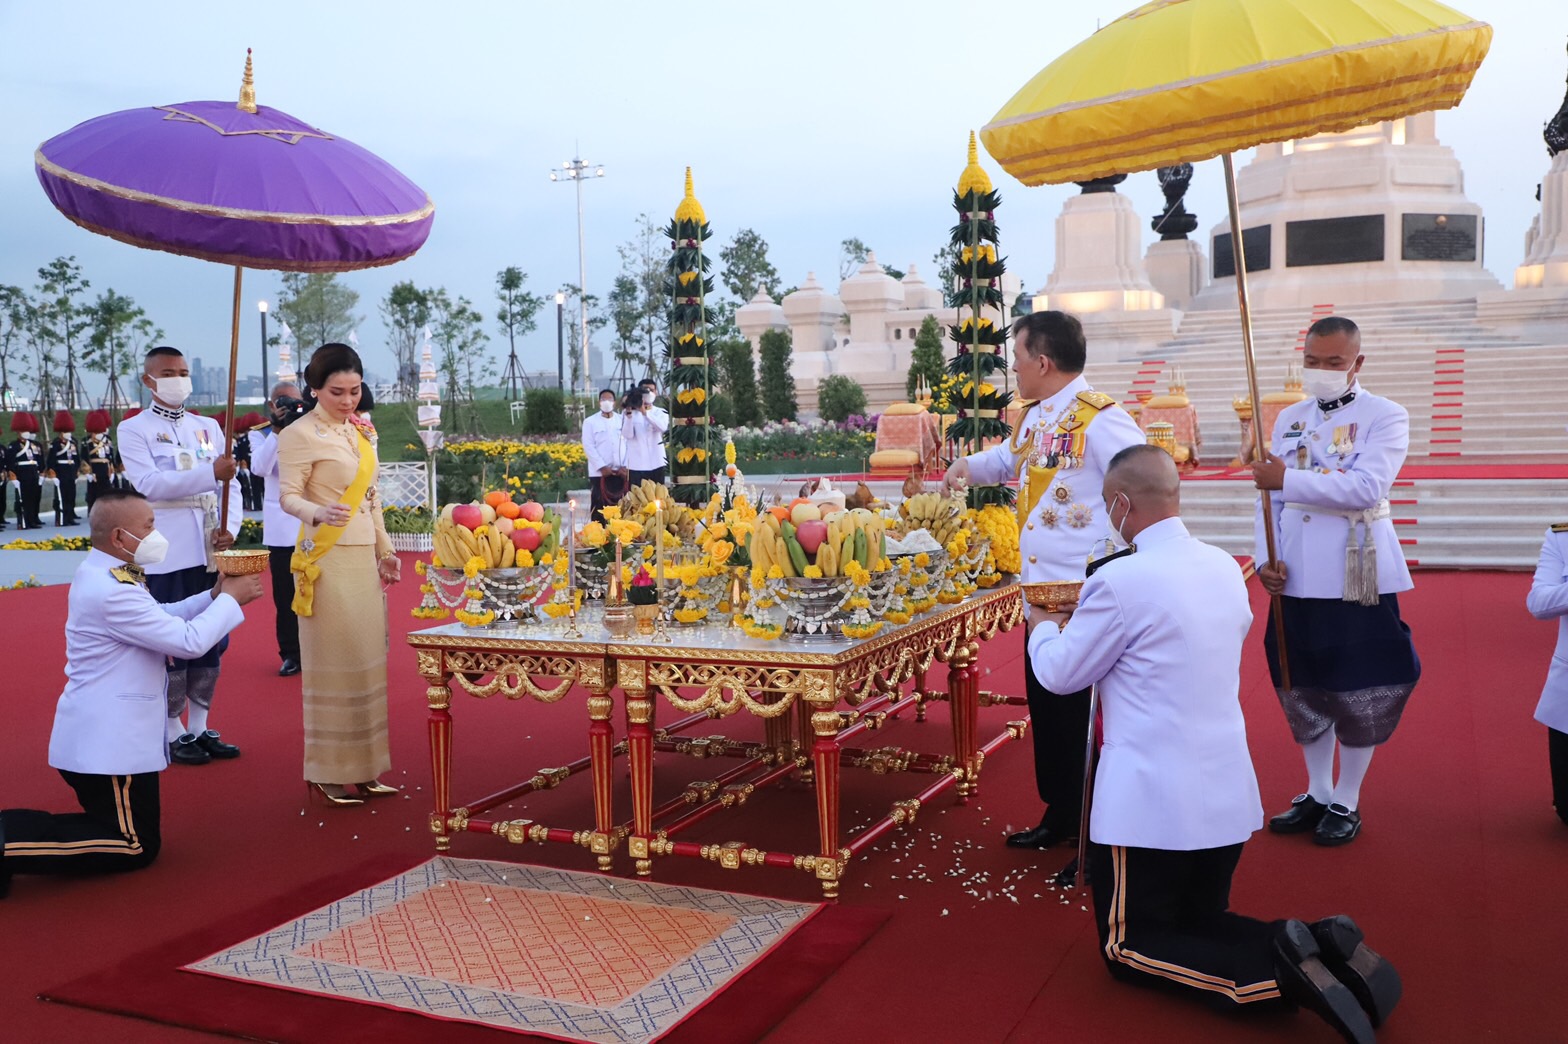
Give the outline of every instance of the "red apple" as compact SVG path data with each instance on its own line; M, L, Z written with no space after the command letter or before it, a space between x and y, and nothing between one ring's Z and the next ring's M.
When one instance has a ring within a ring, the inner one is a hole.
M538 522L543 518L545 509L539 502L529 501L520 505L522 518L534 522Z
M513 528L509 536L515 547L520 550L534 551L541 545L542 537L538 530L528 527Z
M452 512L452 520L455 524L460 525L472 531L483 525L483 514L477 505L465 504L454 508Z
M826 540L828 533L828 527L826 523L819 520L808 520L803 521L797 526L795 536L803 551L809 556L814 556L822 543Z

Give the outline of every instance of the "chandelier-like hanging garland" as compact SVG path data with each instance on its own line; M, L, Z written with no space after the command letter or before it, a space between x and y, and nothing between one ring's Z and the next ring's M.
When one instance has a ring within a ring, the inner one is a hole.
M968 148L968 161L955 189L952 203L960 218L950 233L956 251L955 278L947 290L947 303L956 309L956 321L948 330L958 350L946 369L959 383L953 398L959 407L947 436L973 453L983 448L987 440L1007 437L1012 429L1004 418L1013 393L997 388L996 374L1006 368L1005 352L1008 329L1001 283L1006 261L996 253L999 236L993 213L1001 201L987 173L979 166L975 136L971 131ZM1007 485L970 487L969 506L977 509L987 504L1012 504L1015 494Z
M671 296L670 331L666 352L668 366L665 386L669 391L671 420L667 451L673 497L686 505L705 505L712 494L711 419L708 410L711 393L711 371L706 329L705 295L713 290L713 281L707 274L710 263L702 247L712 234L703 209L694 194L691 168L685 169L685 194L666 230L672 252L667 271L666 291Z

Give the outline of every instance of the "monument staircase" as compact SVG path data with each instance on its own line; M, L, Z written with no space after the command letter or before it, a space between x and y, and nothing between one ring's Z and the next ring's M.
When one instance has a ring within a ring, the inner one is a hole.
M1528 568L1534 565L1547 523L1568 520L1568 366L1563 363L1568 343L1545 344L1503 335L1478 322L1474 301L1357 306L1352 316L1361 328L1365 354L1363 386L1406 406L1411 418L1410 457L1391 498L1397 528L1412 566L1446 568ZM1240 425L1231 402L1247 393L1239 321L1235 311L1187 312L1177 333L1148 358L1134 361L1097 361L1090 346L1089 375L1096 387L1132 404L1138 391L1165 392L1175 366L1185 375L1186 393L1199 412L1203 463L1183 485L1184 514L1197 535L1239 554L1252 549L1254 490L1245 473L1229 467L1240 450ZM1327 303L1310 310L1259 311L1253 315L1260 393L1282 390L1286 366L1298 362L1309 323L1334 309Z

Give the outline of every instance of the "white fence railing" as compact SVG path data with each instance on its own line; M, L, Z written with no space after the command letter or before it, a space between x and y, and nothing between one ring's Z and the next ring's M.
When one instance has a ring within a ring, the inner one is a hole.
M431 508L429 491L433 481L432 472L435 466L433 462L428 466L422 462L382 462L380 466L378 487L383 505L395 507L413 508L418 507Z

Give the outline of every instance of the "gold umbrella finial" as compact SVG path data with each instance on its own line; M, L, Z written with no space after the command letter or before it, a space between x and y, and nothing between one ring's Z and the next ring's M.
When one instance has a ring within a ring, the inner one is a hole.
M973 192L983 194L993 191L993 183L978 161L978 150L975 132L971 131L969 136L967 164L958 181L956 192L961 197Z
M248 48L239 100L236 106L238 110L253 114L257 112L253 74L252 50Z
M677 207L674 215L677 222L684 221L694 221L700 224L706 224L705 212L700 202L695 198L692 171L688 166L685 172L685 185L684 198Z

